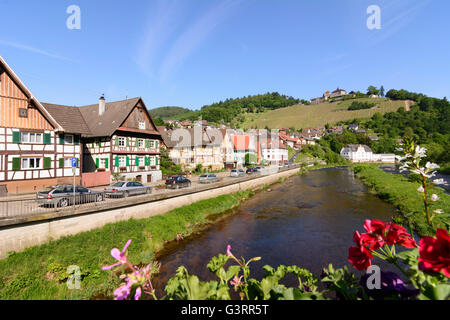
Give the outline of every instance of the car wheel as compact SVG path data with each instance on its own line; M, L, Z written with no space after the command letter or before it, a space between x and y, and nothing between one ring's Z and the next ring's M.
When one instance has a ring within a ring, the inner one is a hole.
M124 196L126 198L128 198L130 196L129 191L125 191Z
M58 203L58 206L61 207L67 207L69 203L68 199L64 198L65 199L61 199Z
M96 197L96 202L100 202L103 201L103 195L102 194L98 194Z
M149 188L146 189L146 194L151 194L152 192L153 191Z

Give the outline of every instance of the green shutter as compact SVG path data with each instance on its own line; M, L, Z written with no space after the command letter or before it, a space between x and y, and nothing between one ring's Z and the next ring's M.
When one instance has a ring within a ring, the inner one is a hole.
M61 134L59 136L59 143L60 145L64 145L64 136L65 135Z
M17 171L21 169L21 158L13 158L12 161L12 169L13 171Z
M98 143L98 145L101 149L102 144L100 140Z
M159 157L157 156L155 157L156 161L156 165L159 165Z
M119 167L119 158L117 155L115 158L115 167Z
M129 147L129 142L130 142L128 137L127 136L126 142L126 146Z
M126 165L127 167L131 164L129 164L130 159L127 155L126 160Z
M115 146L119 146L119 138L117 135L115 138Z
M157 150L159 147L159 141L155 141L155 146Z
M13 143L18 144L22 143L21 142L21 135L20 131L13 131Z
M96 168L99 168L99 158L96 158Z
M64 158L60 158L59 161L59 168L64 168Z
M80 166L80 159L78 158L76 158L77 164L77 168L81 167Z
M108 169L109 167L109 159L107 158L105 158L105 169Z
M145 142L145 146L147 149L150 148L150 140L146 139Z
M47 144L51 144L51 134L49 133L44 133L44 144L49 145Z
M44 157L44 169L51 169L51 158L46 157L45 159Z
M79 145L80 143L80 136L75 135L74 138L74 143L75 145Z

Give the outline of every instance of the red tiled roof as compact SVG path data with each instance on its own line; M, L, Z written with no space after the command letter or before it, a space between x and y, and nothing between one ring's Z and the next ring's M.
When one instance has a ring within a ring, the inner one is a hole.
M248 135L237 135L232 137L233 143L236 150L241 150L239 151L245 150L249 150L250 140L250 136Z

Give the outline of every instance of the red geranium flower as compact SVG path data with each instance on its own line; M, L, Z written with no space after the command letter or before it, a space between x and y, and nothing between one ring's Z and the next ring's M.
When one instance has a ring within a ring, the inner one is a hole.
M359 247L352 247L350 248L349 249L349 254L348 261L358 270L366 270L370 265L371 267L371 260L373 257L370 251L366 249L363 247L357 248Z
M357 247L364 247L371 251L376 250L378 250L382 245L383 241L381 237L374 234L368 233L361 234L357 231L356 231L353 238L354 242L359 246Z
M364 227L367 232L376 234L382 236L384 236L386 228L389 225L384 222L379 220L374 219L372 220L366 220L364 226Z
M419 268L424 271L433 271L438 272L442 271L446 277L450 277L450 237L447 231L443 229L437 229L436 234L436 238L431 237L427 236L421 239L419 243Z
M415 240L411 237L405 228L396 224L390 223L388 227L387 235L385 236L385 240L388 245L400 244L401 245L407 248L415 248L416 244Z

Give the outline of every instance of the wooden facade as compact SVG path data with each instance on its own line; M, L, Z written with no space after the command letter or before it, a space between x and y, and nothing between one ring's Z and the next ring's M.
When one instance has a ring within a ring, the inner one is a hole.
M11 194L35 192L47 186L73 181L72 170L68 171L58 167L60 157L76 157L80 159L80 150L75 147L65 148L58 145L58 137L62 129L31 93L0 56L0 185L6 188L7 192ZM76 173L76 181L80 182L80 169Z

